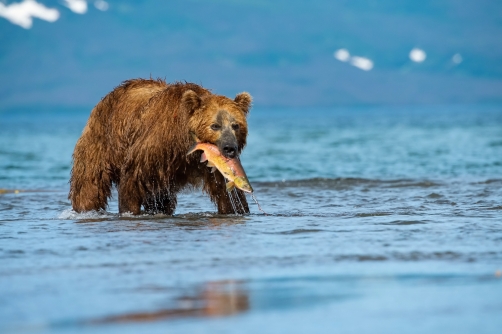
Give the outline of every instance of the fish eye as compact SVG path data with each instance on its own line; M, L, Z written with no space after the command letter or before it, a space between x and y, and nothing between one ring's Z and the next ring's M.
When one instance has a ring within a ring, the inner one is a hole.
M217 131L221 129L221 126L218 124L215 123L210 126L213 131Z
M232 129L236 131L239 130L240 127L239 124L232 124Z

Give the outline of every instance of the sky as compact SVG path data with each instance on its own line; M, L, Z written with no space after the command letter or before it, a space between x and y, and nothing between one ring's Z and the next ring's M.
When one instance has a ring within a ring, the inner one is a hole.
M0 111L19 108L87 108L92 106L122 81L133 78L162 78L170 82L186 80L200 84L218 94L232 96L242 91L251 92L256 105L267 107L330 107L344 105L411 105L497 103L502 102L502 3L494 0L393 1L389 0L290 1L238 0L138 1L32 0L0 1Z

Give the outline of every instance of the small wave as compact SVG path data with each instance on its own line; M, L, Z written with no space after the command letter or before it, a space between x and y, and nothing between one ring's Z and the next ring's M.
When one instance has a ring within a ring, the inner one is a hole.
M393 213L387 212L369 212L367 213L358 213L353 216L356 217L371 217L388 216L392 214Z
M0 194L10 194L29 193L52 193L61 192L61 190L57 189L15 189L17 188L10 189L0 188Z
M219 214L216 212L210 211L207 211L203 212L188 212L180 214L176 214L171 217L188 219L209 218L218 218L239 217L243 217L243 215L235 214Z
M323 213L315 212L317 213L309 212L304 212L297 210L294 210L290 211L285 211L268 213L267 215L271 217L311 217L322 218L339 217L343 216L343 214Z
M270 232L272 233L267 232L267 234L272 234L287 235L300 234L311 233L324 232L327 230L319 229L293 229L295 230L290 230L278 232Z
M426 224L429 222L426 220L422 220L424 221L418 220L398 220L394 221L385 223L381 223L381 225L409 225L422 224Z
M244 218L248 215L230 214L219 214L216 212L189 212L180 214L168 215L160 213L154 215L145 213L134 215L131 213L112 213L105 211L91 211L79 213L74 211L73 209L67 209L60 213L57 219L66 220L107 220L111 219L128 220L144 219L153 220L159 219L190 220L197 220L202 218L217 219L235 219Z
M342 190L360 186L369 187L401 188L427 188L440 186L441 183L425 180L400 179L392 180L366 179L364 178L308 178L310 179L287 180L279 181L255 182L256 185L267 187L278 188L301 187Z
M473 262L474 254L466 254L453 251L443 251L431 252L413 251L404 253L400 252L396 252L392 253L393 258L404 261L412 261L435 260L461 260L469 262Z
M488 252L482 252L464 253L452 251L440 251L432 252L413 251L409 252L395 252L376 254L349 254L337 255L333 257L333 261L346 261L350 262L353 261L357 262L376 261L390 261L394 260L406 262L437 261L443 261L474 262L481 257L487 256L491 258L495 257L500 259L500 253Z
M441 184L439 183L426 180L421 181L407 180L396 180L394 181L382 181L390 187L393 188L427 188L440 186Z
M481 182L477 182L474 184L495 184L502 183L502 179L488 179L488 180Z

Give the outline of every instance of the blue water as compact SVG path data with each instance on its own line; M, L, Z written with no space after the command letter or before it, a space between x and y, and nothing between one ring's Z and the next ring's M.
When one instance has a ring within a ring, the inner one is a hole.
M0 112L0 333L32 332L189 333L302 333L365 332L388 333L500 333L502 319L502 105L472 106L386 107L360 107L324 109L257 109L250 112L250 136L241 160L262 207L269 215L263 215L253 203L248 216L218 216L209 200L199 192L181 194L175 216L118 217L116 193L106 213L75 214L67 198L72 151L88 116L88 111L70 110Z

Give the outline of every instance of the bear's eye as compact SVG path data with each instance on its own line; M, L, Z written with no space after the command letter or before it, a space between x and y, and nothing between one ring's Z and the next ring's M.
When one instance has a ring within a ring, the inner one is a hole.
M217 131L221 129L221 126L220 125L215 123L216 124L212 124L211 127L212 130Z
M239 130L240 127L239 124L232 124L232 129L236 131Z

